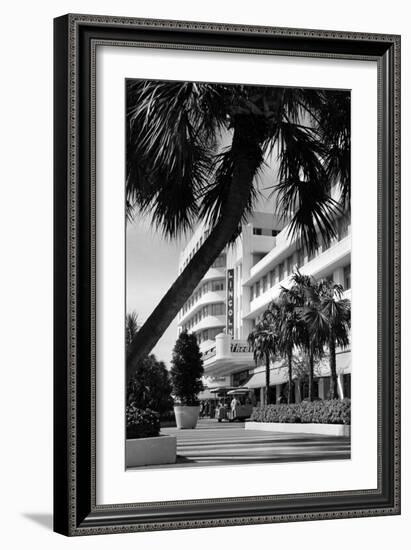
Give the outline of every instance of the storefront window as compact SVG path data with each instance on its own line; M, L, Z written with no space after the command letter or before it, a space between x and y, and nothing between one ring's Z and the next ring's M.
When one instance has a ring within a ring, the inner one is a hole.
M301 399L303 400L308 398L309 396L309 385L308 378L304 378L302 381L301 386ZM317 379L313 379L313 393L312 398L314 399L318 399L319 395L319 384Z
M343 375L343 386L344 398L351 398L351 374L349 373Z

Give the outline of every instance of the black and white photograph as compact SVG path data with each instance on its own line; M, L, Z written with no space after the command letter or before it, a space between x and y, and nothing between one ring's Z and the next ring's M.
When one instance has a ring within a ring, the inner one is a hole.
M6 3L3 11L2 106L2 282L2 506L1 546L6 549L66 550L71 542L80 550L132 549L197 550L246 549L264 546L294 550L350 550L363 542L373 550L406 549L411 525L411 484L403 481L409 461L411 410L407 396L411 342L407 330L411 301L407 283L411 246L410 185L401 185L402 170L407 170L411 112L402 98L411 85L411 35L407 5L403 0L382 4L352 0L334 6L325 0L282 2L167 1L93 0L29 3Z
M324 89L182 81L125 79L125 202L126 218L125 375L126 469L175 468L314 461L351 460L351 451L351 361L351 92L347 89Z

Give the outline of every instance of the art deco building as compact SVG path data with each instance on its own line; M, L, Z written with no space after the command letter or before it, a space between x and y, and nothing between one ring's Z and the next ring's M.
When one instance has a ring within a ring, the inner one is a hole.
M209 388L220 386L244 386L250 390L250 395L255 403L264 403L265 367L256 365L246 339L259 317L273 300L278 296L282 286L287 286L294 271L298 268L301 273L312 275L317 279L329 278L343 285L346 297L351 299L351 224L349 215L345 214L336 219L337 237L329 244L322 244L310 255L289 236L288 225L284 227L272 213L272 204L265 204L265 211L256 211L242 228L241 234L232 246L228 247L215 261L180 312L178 319L179 331L187 330L196 334L204 358L205 382ZM350 396L351 352L347 350L337 350L338 389L340 396ZM271 403L280 398L287 380L287 369L282 361L276 361L271 365L270 380L272 388ZM210 229L204 224L197 228L180 257L180 271L185 266L207 236ZM329 370L327 356L315 366L315 391L320 398L326 398L329 390ZM296 353L294 390L296 402L304 398L308 391L304 375L304 362Z

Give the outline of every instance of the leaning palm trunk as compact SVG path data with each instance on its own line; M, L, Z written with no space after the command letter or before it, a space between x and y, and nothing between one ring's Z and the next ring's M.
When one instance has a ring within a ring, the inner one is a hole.
M335 338L332 332L329 339L329 350L330 358L329 356L330 374L330 399L338 399L337 371L336 373L336 355Z
M292 386L293 382L292 377L292 352L288 352L287 356L288 360L288 393L287 400L288 404L290 404L292 399Z
M314 372L314 355L312 351L310 351L309 354L309 367L308 378L309 376L308 385L308 397L309 401L313 401L313 392Z
M269 399L270 391L270 357L269 353L265 353L266 365L266 405L270 405L270 397Z
M255 175L261 159L260 147L257 140L251 143L240 139L234 131L232 149L234 160L233 177L228 191L223 214L204 243L181 274L176 280L138 332L129 347L127 354L127 380L131 377L135 371L139 360L150 352L193 292L214 261L232 238L238 228L249 201Z

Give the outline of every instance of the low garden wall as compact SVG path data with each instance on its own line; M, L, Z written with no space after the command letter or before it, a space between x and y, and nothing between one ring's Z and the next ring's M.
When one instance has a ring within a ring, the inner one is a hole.
M134 403L129 403L126 408L126 468L153 465L170 464L176 462L176 452L177 446L176 437L171 435L160 435L160 419L158 414L148 409L144 410L138 408Z
M171 464L176 462L176 437L169 435L161 435L157 437L153 437L133 439L126 439L126 468L151 465Z
M351 412L351 402L349 398L343 400L321 400L310 402L306 401L296 404L290 404L270 405L259 407L254 409L250 419L245 425L245 429L254 429L268 431L276 431L294 433L307 433L342 436L350 436Z

